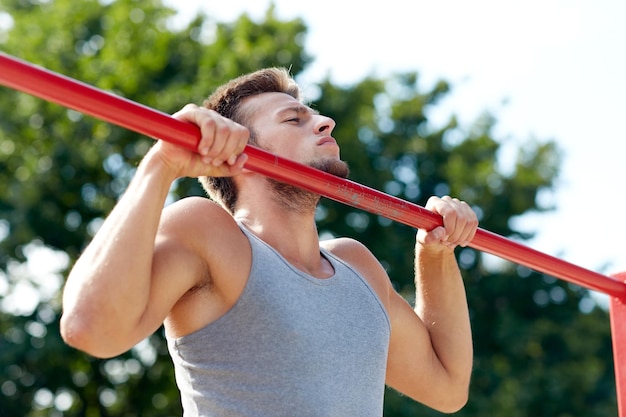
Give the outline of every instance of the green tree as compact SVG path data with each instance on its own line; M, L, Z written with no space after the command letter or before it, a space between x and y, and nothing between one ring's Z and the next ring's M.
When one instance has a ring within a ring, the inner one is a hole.
M157 0L75 1L0 0L0 7L13 23L0 29L0 46L8 53L170 113L189 101L198 103L220 83L242 73L272 65L288 65L297 76L311 60L302 47L307 28L301 19L279 21L270 7L262 23L243 15L232 23L221 23L201 14L183 28L171 28L169 18L174 14ZM427 115L451 89L444 80L424 92L418 86L418 73L405 73L382 79L368 78L343 88L323 79L319 85L320 97L312 97L312 105L337 121L336 135L351 166L353 180L422 205L430 195L452 194L468 201L480 214L482 228L522 240L530 236L514 228L513 217L550 208L538 205L538 194L552 190L560 162L555 143L529 140L517 145L517 160L503 167L499 158L503 146L516 146L493 138L494 116L486 115L469 127L459 126L453 117L442 126L433 125ZM616 409L607 312L593 306L588 291L506 262L494 266L480 253L468 247L457 252L464 271L475 337L475 370L469 403L458 416L614 416ZM21 93L2 88L0 95L0 277L7 295L25 281L34 286L43 286L21 267L32 260L33 249L45 247L63 254L71 265L129 182L136 164L152 140ZM59 294L55 293L18 314L0 310L0 416L149 416L180 415L179 399L162 335L157 333L121 357L98 361L67 347L58 336ZM410 227L324 199L318 213L320 233L352 236L364 242L382 261L400 292L412 299L412 250L415 232ZM388 390L384 416L441 415ZM195 180L180 180L172 190L172 198L203 193Z

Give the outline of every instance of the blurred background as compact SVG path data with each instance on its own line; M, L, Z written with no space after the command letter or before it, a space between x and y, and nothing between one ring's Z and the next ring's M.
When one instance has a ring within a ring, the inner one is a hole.
M626 224L621 217L624 137L623 110L625 59L620 43L625 37L625 6L617 1L535 1L520 3L488 1L385 2L384 8L319 0L314 3L231 0L227 6L213 1L162 2L158 0L76 1L60 0L0 0L0 50L155 108L172 113L189 101L199 103L219 84L242 73L273 65L289 66L315 108L337 120L335 134L351 167L353 180L422 205L430 195L452 194L469 202L480 216L482 227L596 271L608 273L626 270L621 243ZM181 408L162 334L158 332L121 357L99 361L65 346L59 336L60 292L68 269L95 232L132 177L137 162L151 145L152 140L4 87L0 91L0 416L180 416ZM457 251L467 290L475 342L475 367L469 402L458 416L616 416L617 410L606 297L468 248ZM361 240L381 259L398 291L412 299L412 253L414 231L403 225L324 199L317 213L322 236L345 235ZM386 393L385 416L441 415L390 390ZM176 182L170 200L203 193L195 179Z

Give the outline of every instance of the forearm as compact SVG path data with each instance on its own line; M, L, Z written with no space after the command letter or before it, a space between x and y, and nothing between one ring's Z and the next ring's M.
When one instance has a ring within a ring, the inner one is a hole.
M67 339L90 337L105 340L113 340L115 335L124 334L126 328L131 329L139 321L147 303L150 292L151 270L156 235L162 209L174 176L169 171L151 152L142 162L129 186L94 238L74 266L68 278L64 292L62 331Z
M418 243L416 247L415 273L416 293L416 301L415 310L422 320L430 335L433 348L438 359L450 377L462 384L468 384L472 368L473 354L471 329L465 291L460 272L453 252L446 248L423 247Z

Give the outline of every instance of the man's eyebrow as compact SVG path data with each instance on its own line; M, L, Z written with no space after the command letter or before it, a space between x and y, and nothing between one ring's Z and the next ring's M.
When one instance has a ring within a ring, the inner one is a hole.
M292 112L298 114L311 114L316 115L320 113L318 111L306 106L302 105L297 105L299 106L291 106L287 108L285 108L277 112L277 115L280 117Z

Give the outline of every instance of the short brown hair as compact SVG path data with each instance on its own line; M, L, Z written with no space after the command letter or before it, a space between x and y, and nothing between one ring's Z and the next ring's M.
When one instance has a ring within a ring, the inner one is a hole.
M241 103L246 98L263 93L274 92L285 93L301 101L299 87L286 69L274 67L259 70L236 78L216 89L203 103L204 107L211 109L232 120L251 129L249 143L256 144L255 135L249 124L250 115L241 110ZM216 177L200 176L199 180L205 190L211 198L219 203L232 214L235 210L238 195L236 187L231 177Z

